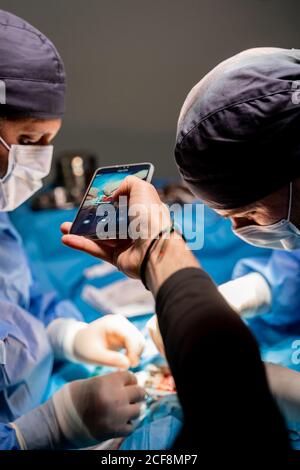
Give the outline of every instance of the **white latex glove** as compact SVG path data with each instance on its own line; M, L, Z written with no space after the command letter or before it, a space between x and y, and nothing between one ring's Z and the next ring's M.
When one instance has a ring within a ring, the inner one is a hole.
M49 336L56 358L66 358L72 361L104 365L126 369L127 368L137 366L141 355L145 346L145 340L143 336L135 326L123 316L119 315L107 315L88 324L68 319L58 319L54 321L49 325L48 330ZM125 352L119 352L123 348Z
M267 310L271 304L272 298L271 289L263 276L258 273L254 272L223 284L218 287L219 291L232 308L242 315L249 314L247 313L256 314L264 310Z
M146 394L145 390L138 386L136 378L131 372L125 371L119 372L84 380L78 380L65 385L49 400L42 405L19 418L12 425L16 431L17 438L22 449L83 448L114 437L125 436L132 432L134 428L132 421L139 417L142 402Z
M146 325L150 335L154 343L160 354L164 357L165 357L165 352L163 342L158 323L157 315L153 315L149 320Z
M276 400L279 407L285 418L290 422L296 423L300 426L300 373L282 366L269 363L265 363L265 367L269 386Z
M218 287L219 291L225 299L236 312L241 315L244 315L248 313L254 314L260 313L261 310L266 309L270 306L272 299L271 291L269 286L264 277L257 273L252 273L223 284ZM147 322L147 327L150 335L160 354L165 357L164 347L156 315L155 315Z

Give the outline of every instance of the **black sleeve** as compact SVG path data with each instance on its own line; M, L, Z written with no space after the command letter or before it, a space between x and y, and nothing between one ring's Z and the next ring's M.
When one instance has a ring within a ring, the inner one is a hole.
M231 457L238 450L265 452L276 458L288 451L288 440L283 420L274 402L268 387L264 368L255 339L244 323L225 301L208 275L199 268L187 268L179 271L166 280L159 290L157 297L156 306L159 324L165 347L168 362L175 380L179 398L183 409L185 426L175 445L175 448L191 448L216 454L216 449L225 449Z

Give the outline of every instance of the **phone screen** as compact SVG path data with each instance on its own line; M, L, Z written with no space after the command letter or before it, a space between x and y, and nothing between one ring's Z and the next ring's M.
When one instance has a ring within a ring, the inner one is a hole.
M71 228L70 233L84 236L94 239L98 239L97 232L97 227L100 223L103 231L107 226L106 238L114 238L118 237L118 229L120 225L120 213L118 209L118 203L112 200L112 194L120 185L126 177L132 175L140 178L146 181L151 181L154 168L152 164L148 163L124 165L109 167L104 167L97 170L90 184L81 204ZM116 214L116 221L115 225L108 219L113 212ZM116 228L109 234L110 227Z

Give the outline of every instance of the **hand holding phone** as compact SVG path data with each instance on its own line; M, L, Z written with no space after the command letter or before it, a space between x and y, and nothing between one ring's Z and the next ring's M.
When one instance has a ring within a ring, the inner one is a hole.
M128 237L124 239L93 240L82 236L78 236L70 234L71 222L66 222L61 225L61 230L63 234L62 241L65 245L73 249L79 250L116 266L120 272L121 271L129 277L136 278L140 278L140 268L149 244L161 231L171 227L171 219L168 207L162 202L154 186L136 177L126 178L114 194L114 200L121 200L124 195L128 200L128 210L130 217L128 232ZM134 208L138 208L137 212Z

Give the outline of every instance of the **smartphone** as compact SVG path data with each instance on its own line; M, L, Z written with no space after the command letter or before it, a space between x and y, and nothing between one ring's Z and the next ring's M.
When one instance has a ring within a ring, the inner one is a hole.
M112 194L120 185L125 178L130 175L138 177L145 181L151 182L154 170L154 166L150 163L145 163L139 163L123 165L118 165L98 168L95 173L84 196L70 230L70 234L80 235L95 240L104 238L109 239L119 238L120 234L120 227L122 227L122 232L124 236L124 224L127 230L127 214L119 206L117 201L113 201Z

